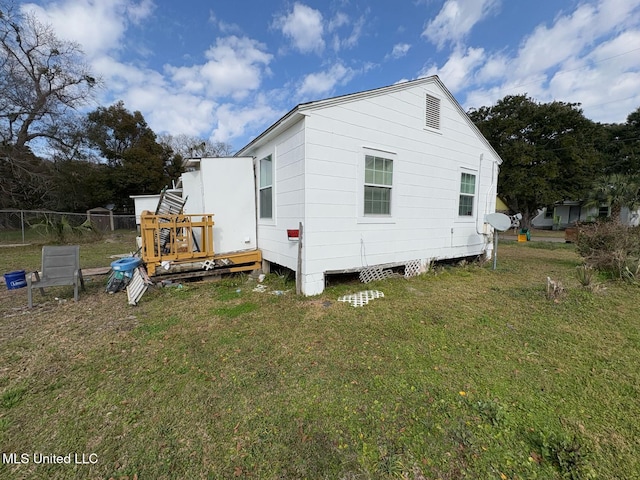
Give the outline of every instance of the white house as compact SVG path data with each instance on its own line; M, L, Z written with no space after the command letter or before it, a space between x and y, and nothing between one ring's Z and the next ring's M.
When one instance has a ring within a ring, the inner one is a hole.
M257 204L257 243L267 267L272 263L300 271L302 292L307 295L320 294L325 286L325 275L383 265L427 264L435 260L492 254L491 228L485 221L485 215L495 211L498 170L501 160L438 77L434 76L386 87L298 105L238 152L237 157L253 157L256 178L255 193ZM303 225L302 248L288 238L287 230L298 228L299 222Z

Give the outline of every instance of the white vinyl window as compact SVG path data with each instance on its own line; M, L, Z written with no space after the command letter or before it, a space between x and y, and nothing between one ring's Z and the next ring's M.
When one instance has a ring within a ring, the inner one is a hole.
M273 175L272 156L270 155L260 160L259 165L259 216L263 219L269 219L273 218Z
M476 176L473 174L463 172L461 176L459 202L459 216L474 216L474 206L476 182Z
M393 160L386 158L370 155L366 155L365 160L364 202L364 215L391 215L391 206L393 171Z

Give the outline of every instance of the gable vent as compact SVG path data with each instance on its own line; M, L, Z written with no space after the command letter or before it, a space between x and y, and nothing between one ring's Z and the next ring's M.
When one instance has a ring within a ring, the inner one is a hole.
M440 129L440 99L428 94L426 96L426 127L436 129Z

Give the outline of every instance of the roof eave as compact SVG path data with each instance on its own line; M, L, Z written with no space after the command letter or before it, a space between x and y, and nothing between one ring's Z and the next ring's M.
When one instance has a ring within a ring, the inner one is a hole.
M253 151L262 143L307 115L306 111L329 106L373 95L378 95L405 88L407 84L430 83L434 82L437 83L465 118L470 126L495 156L498 165L502 165L502 159L490 143L473 122L457 100L440 79L437 75L433 75L415 80L401 82L391 85L374 89L299 104L278 120L248 144L237 152L234 156L247 156L249 152Z
M270 126L264 131L236 153L233 157L252 156L248 153L255 149L262 143L278 133L292 124L298 121L303 115L299 112L301 105L298 105Z

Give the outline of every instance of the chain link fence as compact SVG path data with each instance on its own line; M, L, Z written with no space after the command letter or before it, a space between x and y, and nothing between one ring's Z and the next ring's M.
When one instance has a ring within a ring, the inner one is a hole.
M62 233L72 234L89 228L106 233L118 230L131 231L137 231L136 219L135 215L115 215L107 211L80 213L45 211L23 210L0 210L0 243L28 243L58 236Z

